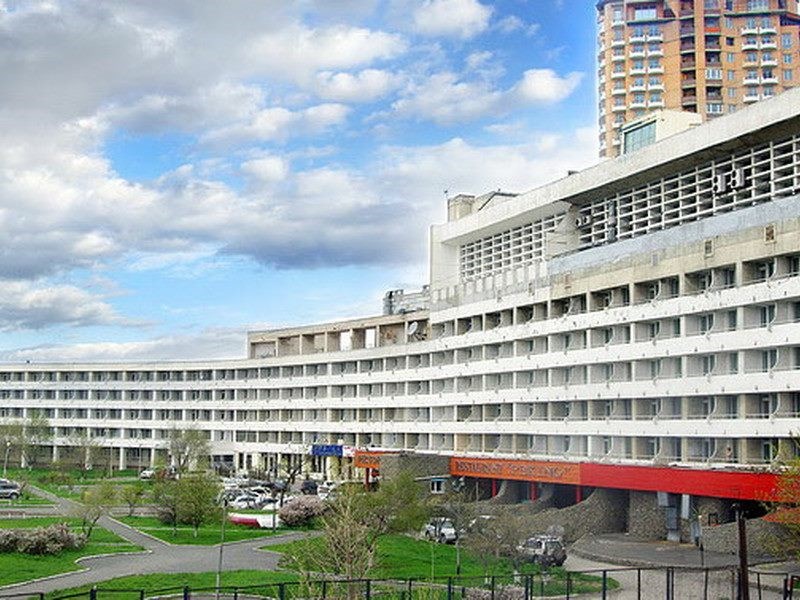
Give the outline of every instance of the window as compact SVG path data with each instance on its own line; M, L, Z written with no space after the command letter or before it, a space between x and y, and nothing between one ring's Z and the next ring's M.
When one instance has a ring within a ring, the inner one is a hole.
M730 53L727 53L727 62L729 62L731 63L735 62L735 55L736 54L728 52Z
M770 79L774 78L774 72L772 68L763 68L762 71L762 75L764 79Z
M792 55L790 54L784 54L783 57L783 63L786 64L792 64Z
M778 357L778 353L777 349L769 349L761 352L762 364L762 372L768 372L773 370L777 365Z
M745 53L745 62L748 63L756 63L757 61L757 53L755 52L750 51Z
M645 6L647 7L635 8L634 11L634 20L652 20L657 18L657 9L653 6Z
M752 11L767 10L770 8L769 4L771 0L747 0L747 11Z
M726 45L729 46L734 46L735 41L734 38L730 37L726 37Z
M700 315L698 318L699 332L703 334L707 333L713 328L714 322L714 315L710 313L708 314Z
M713 374L715 366L715 356L713 355L701 356L701 369L703 375L709 375Z
M746 28L749 29L756 29L757 27L757 19L753 17L749 17L746 21ZM754 38L748 38L750 41L750 39L754 40Z
M722 78L722 70L717 68L706 68L706 79L721 80Z
M633 95L633 103L636 104L641 104L645 102L645 97L643 93L639 92L638 92Z
M647 30L648 35L652 37L656 37L661 35L660 25L650 25Z
M728 81L734 81L735 79L735 71L733 70L727 70L727 77Z
M707 106L707 112L710 114L719 114L723 113L724 109L723 104L719 103L708 103Z
M661 82L660 77L656 76L650 76L648 81L648 85L652 87L653 86L657 86L661 85Z
M613 21L615 22L619 22L623 20L623 12L622 7L616 6L613 9Z
M781 35L781 46L784 48L791 48L793 44L792 34L790 33L785 33Z
M764 52L762 55L762 64L765 62L771 62L774 60L771 52Z
M651 144L655 141L656 127L656 122L651 122L639 126L625 132L624 139L623 153L626 154L634 151Z
M783 80L786 81L791 81L793 78L793 71L790 69L787 69L783 70Z
M762 17L761 22L761 27L764 28L772 28L773 26L772 20L771 17Z
M764 305L759 307L759 321L761 326L764 327L774 322L776 315L776 304L770 304L768 305Z
M648 62L648 67L651 69L656 69L660 68L660 59L658 58L650 58Z
M650 102L653 103L658 103L662 101L662 97L660 92L651 92L650 95Z
M728 88L728 97L734 99L737 97L737 92L736 88Z

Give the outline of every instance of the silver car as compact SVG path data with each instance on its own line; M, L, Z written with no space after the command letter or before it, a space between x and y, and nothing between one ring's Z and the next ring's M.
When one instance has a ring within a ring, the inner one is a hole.
M458 537L458 535L453 523L450 519L440 517L431 519L424 527L422 533L425 538L429 540L441 543L455 543Z

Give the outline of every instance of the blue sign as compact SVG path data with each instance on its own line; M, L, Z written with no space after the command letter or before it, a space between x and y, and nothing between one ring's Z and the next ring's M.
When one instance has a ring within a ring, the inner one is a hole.
M311 456L330 456L343 457L343 447L340 445L324 445L314 444L311 448Z

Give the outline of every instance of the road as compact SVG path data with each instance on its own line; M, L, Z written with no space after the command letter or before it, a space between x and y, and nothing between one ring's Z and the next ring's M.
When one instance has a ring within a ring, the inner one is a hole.
M140 574L158 573L213 572L217 570L219 557L219 545L209 546L172 545L144 534L112 518L102 516L98 525L143 548L144 552L133 554L118 554L101 557L87 558L79 561L82 571L66 573L39 581L0 587L0 595L47 592L95 583L122 576ZM309 532L294 532L285 534L236 542L226 543L223 550L223 570L255 569L260 570L276 570L280 554L258 549L264 546L280 544L309 536ZM50 514L69 514L77 505L72 501L63 499L37 488L36 493L55 502L56 506L46 512Z

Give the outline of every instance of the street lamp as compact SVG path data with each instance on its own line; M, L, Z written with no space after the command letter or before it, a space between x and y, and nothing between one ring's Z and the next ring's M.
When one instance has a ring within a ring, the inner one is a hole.
M6 446L4 458L3 469L3 478L5 478L7 474L7 466L11 445L12 445L10 440L6 440L5 445Z
M219 548L218 562L216 576L216 583L215 587L216 589L215 600L219 600L220 596L220 592L221 574L223 566L223 552L225 541L225 527L227 519L227 510L228 504L227 499L222 499L222 506L221 536Z

